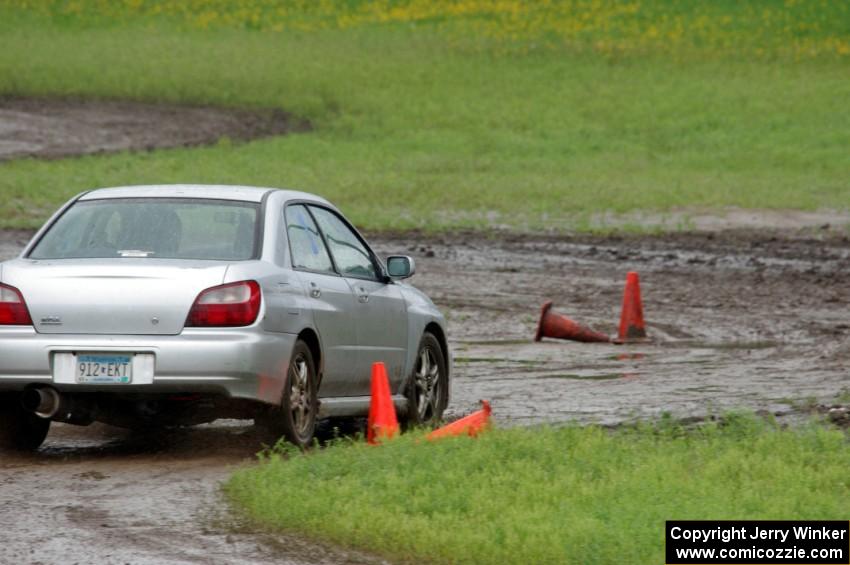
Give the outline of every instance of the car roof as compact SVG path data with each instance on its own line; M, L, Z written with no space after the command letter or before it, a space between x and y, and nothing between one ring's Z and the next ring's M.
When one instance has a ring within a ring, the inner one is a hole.
M255 202L261 202L265 195L271 192L279 193L284 200L309 200L329 204L326 200L318 196L304 192L263 187L227 185L173 184L171 185L150 185L128 186L96 189L83 194L78 200L89 200L117 198L190 198L216 199Z

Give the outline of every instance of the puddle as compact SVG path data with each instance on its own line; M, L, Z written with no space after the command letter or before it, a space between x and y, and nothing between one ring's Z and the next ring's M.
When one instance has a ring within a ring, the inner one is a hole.
M516 339L512 340L464 340L457 342L462 345L485 345L500 346L523 345L530 345L536 343L529 339Z
M608 357L608 359L618 361L641 360L647 358L647 355L643 353L623 353Z
M689 340L676 340L664 345L671 347L696 348L723 350L761 350L779 347L781 344L775 341L729 342L705 342Z
M563 379L587 381L597 381L614 380L626 378L634 376L634 374L624 373L619 373L613 374L590 375L570 374L565 374L543 375L532 377L535 379Z
M508 363L526 365L535 365L540 362L537 361L521 359L501 358L479 357L463 357L455 356L453 359L455 363L492 363L496 364L501 363Z

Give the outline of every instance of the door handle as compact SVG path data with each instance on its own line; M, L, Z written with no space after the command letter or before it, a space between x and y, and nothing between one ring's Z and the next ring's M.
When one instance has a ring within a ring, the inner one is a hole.
M358 301L362 303L368 303L369 299L369 295L363 287L359 287L358 290L359 292L358 297Z
M321 297L321 291L317 286L315 283L311 282L310 284L311 288L310 292L310 296L314 298L318 298Z

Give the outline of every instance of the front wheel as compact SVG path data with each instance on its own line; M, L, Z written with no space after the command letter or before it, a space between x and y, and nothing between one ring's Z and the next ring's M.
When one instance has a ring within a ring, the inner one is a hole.
M428 425L436 424L441 418L448 400L448 370L444 352L437 338L429 332L425 332L420 342L413 373L409 379L406 391L406 395L408 402L408 410L406 420L407 426Z
M293 349L283 391L281 405L270 410L265 416L262 423L276 438L284 437L291 443L303 449L309 446L313 439L316 427L316 419L318 410L316 369L310 349L303 341L297 341Z
M51 422L24 409L20 402L20 394L7 393L0 395L0 450L34 451L40 447L46 438Z

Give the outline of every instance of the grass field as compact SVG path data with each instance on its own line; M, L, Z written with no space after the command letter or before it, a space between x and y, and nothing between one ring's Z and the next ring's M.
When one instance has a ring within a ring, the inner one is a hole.
M701 209L728 206L807 209L848 207L850 147L850 5L844 2L759 0L747 3L667 0L639 4L609 0L526 3L515 1L273 2L269 0L93 1L11 0L0 5L0 94L67 95L285 108L313 121L314 132L235 145L226 141L212 147L88 157L51 162L25 160L0 164L0 227L33 227L70 194L96 186L158 182L211 182L297 187L328 196L367 229L481 227L496 223L523 229L589 227L588 217L602 211Z
M226 486L229 496L261 524L388 555L397 561L451 563L664 563L664 521L671 519L843 519L850 504L850 479L845 471L850 463L850 448L843 433L817 426L785 430L748 416L734 416L723 426L712 425L697 431L685 431L672 424L611 432L596 428L537 428L498 430L477 439L461 438L431 444L409 436L377 448L361 444L342 444L306 455L272 456L257 466L239 471Z

